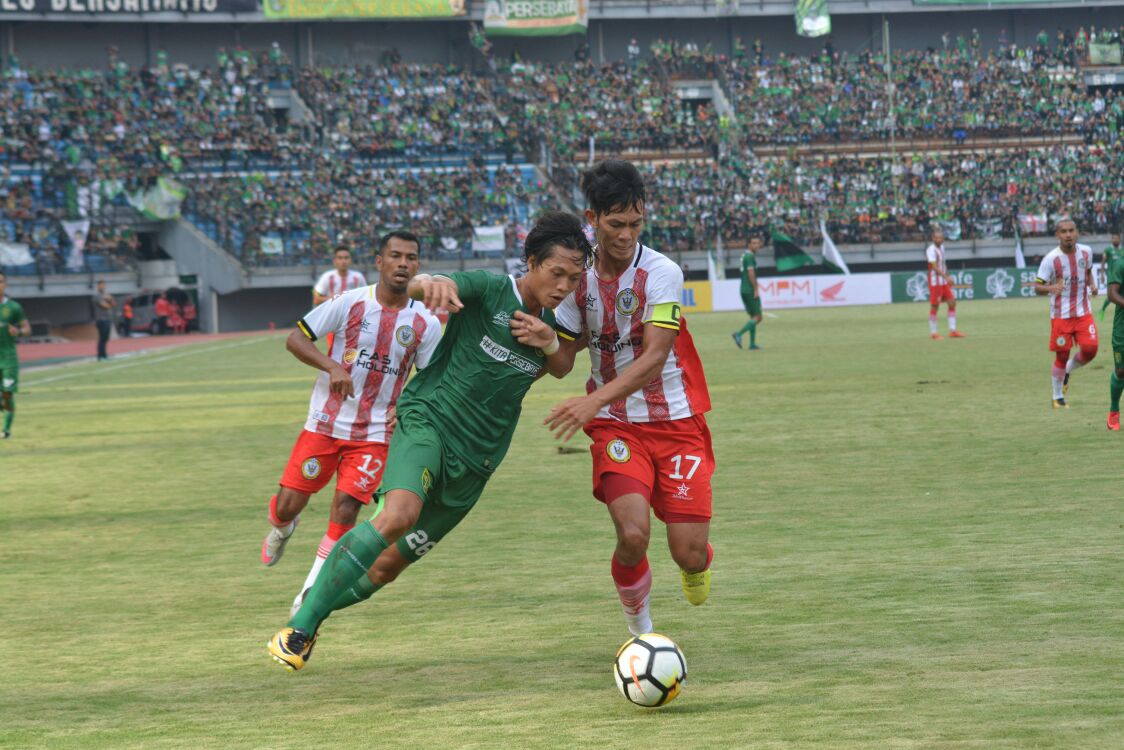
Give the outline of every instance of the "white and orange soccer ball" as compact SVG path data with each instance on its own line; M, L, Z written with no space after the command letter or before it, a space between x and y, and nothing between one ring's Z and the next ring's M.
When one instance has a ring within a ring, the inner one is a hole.
M668 704L678 696L686 679L687 671L685 659L681 650L670 638L656 633L648 633L630 639L618 650L613 668L614 678L622 695L632 703L645 707L658 707Z

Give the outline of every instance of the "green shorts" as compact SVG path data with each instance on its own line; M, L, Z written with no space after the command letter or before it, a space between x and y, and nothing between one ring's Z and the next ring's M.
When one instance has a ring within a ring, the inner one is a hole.
M18 393L19 369L18 360L0 360L0 392Z
M1114 368L1118 370L1124 368L1124 343L1119 343L1115 341L1112 343L1114 359Z
M742 292L741 297L747 313L751 316L757 316L762 314L762 306L760 298L757 297L750 293L746 293Z
M423 506L417 523L395 543L399 551L412 564L429 551L469 513L481 495L488 479L470 470L461 459L446 448L437 429L421 419L404 417L397 424L388 450L386 467L379 493L383 495L391 490L405 489L422 498Z

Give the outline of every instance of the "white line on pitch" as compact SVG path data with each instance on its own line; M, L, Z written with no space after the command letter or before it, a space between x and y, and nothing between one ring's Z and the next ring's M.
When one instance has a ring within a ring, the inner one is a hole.
M141 356L134 361L95 370L97 374L105 373L133 367L140 365L150 365L197 354L209 353L243 346L268 340L273 337L261 337L241 341L216 347L206 348L196 348L192 347L190 351L185 351L152 358ZM88 371L81 372L70 372L24 384L30 387L37 386L68 378L92 374Z

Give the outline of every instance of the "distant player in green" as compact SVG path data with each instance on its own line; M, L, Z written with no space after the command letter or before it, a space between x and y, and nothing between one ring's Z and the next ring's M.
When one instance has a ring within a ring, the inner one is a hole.
M1101 272L1102 281L1106 283L1114 263L1118 260L1124 260L1124 249L1121 245L1122 238L1120 232L1113 232L1110 237L1112 244L1104 248L1100 272ZM1112 301L1107 295L1105 300L1099 313L1100 320L1104 320L1105 312Z
M15 411L15 395L18 391L19 369L16 345L16 337L31 335L30 326L23 309L19 303L6 297L6 275L0 270L0 408L3 412L3 428L0 432L0 438L7 439L11 437L11 428Z
M1124 391L1124 295L1121 290L1124 285L1124 256L1117 255L1110 265L1107 278L1108 288L1107 295L1108 301L1116 305L1111 340L1113 352L1113 369L1110 374L1110 408L1107 419L1108 430L1120 431L1120 404L1121 396ZM1114 243L1120 239L1119 235L1114 235Z
M756 350L762 349L756 343L756 332L757 326L762 320L762 307L757 276L757 254L762 248L762 239L758 236L752 236L749 247L743 254L741 264L741 276L740 294L747 313L751 318L738 332L731 334L736 345L742 349L742 335L748 332L749 336L749 350Z
M440 344L429 362L406 387L397 403L397 424L390 443L378 510L372 519L353 528L337 542L298 611L267 645L272 656L290 670L302 669L310 654L320 625L331 612L365 600L430 550L469 513L507 452L527 392L544 371L562 378L570 368L567 356L559 353L553 310L575 289L593 252L575 215L548 211L528 234L524 250L529 272L518 279L480 271L438 276L420 274L411 280L406 294L435 311L442 307L452 313Z

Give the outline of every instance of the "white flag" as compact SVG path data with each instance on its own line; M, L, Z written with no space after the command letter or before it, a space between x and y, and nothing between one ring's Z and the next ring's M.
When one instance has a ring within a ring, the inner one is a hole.
M1022 248L1021 235L1016 228L1015 260L1016 267L1021 269L1026 267L1026 262Z
M835 267L845 274L849 275L850 271L837 248L827 232L825 222L821 218L820 227L823 240L822 253L824 262Z
M90 225L90 220L61 222L65 233L72 245L66 263L68 269L77 271L82 269L85 265L84 252Z

